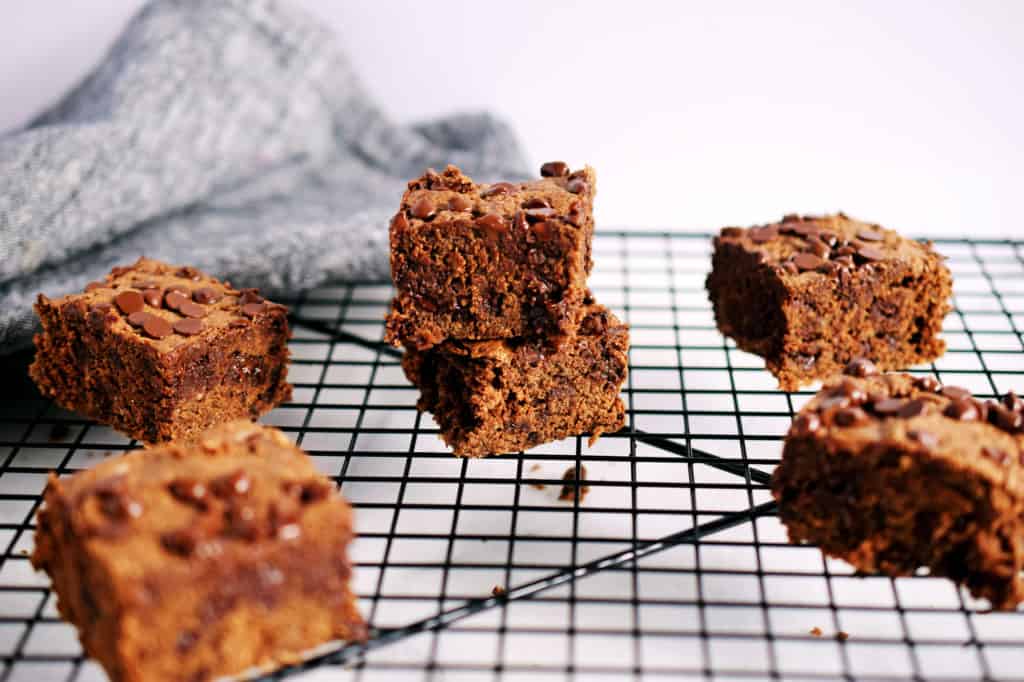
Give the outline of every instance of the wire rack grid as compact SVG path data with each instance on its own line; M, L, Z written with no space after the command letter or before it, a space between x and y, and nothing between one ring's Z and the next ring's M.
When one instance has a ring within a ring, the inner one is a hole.
M1024 679L1024 621L1019 614L994 614L943 579L863 577L811 547L788 545L766 485L790 419L813 392L781 393L759 359L739 351L716 331L702 285L709 263L709 235L604 231L594 240L594 295L632 325L631 369L625 391L628 427L588 448L579 437L514 454L476 460L456 459L441 444L433 421L415 410L416 392L403 378L396 351L381 344L382 320L392 289L383 282L359 282L318 288L293 300L293 400L264 419L282 428L338 483L357 511L355 588L374 634L367 647L328 648L304 664L274 674L314 680L608 680L665 678L731 680ZM29 566L35 512L48 470L67 474L137 444L42 400L27 380L24 355L4 359L5 387L0 406L0 680L103 680L102 670L82 657L73 629L59 620L47 580ZM944 239L936 243L955 275L955 310L944 323L949 351L923 373L990 397L1024 384L1024 242ZM564 471L584 469L589 493L559 500Z

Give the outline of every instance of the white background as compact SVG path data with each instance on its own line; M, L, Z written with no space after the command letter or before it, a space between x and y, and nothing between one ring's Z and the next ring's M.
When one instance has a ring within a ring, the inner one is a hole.
M1018 236L1024 189L1024 2L792 2L788 3L566 2L344 2L301 0L336 29L371 90L395 119L405 121L460 109L492 109L515 125L535 163L554 158L595 165L599 173L598 221L601 225L707 229L772 220L787 212L841 211L915 234ZM136 0L0 0L0 131L16 126L76 81L97 61L140 2Z

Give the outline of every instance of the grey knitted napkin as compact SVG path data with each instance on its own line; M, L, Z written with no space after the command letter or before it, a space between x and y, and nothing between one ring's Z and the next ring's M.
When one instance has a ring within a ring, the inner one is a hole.
M193 265L241 286L259 286L272 294L293 292L330 279L382 276L387 272L387 220L397 207L405 182L428 167L455 163L479 180L525 177L525 157L510 130L490 115L457 115L408 127L392 124L367 94L331 32L292 6L268 0L169 0L150 3L132 21L98 68L55 106L23 130L0 137L0 353L28 345L36 322L30 307L39 291L53 297L78 290L113 267L145 255L175 263Z

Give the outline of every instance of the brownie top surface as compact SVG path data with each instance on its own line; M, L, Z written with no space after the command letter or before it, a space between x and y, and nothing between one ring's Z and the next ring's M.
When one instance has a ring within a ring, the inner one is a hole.
M219 329L248 327L255 316L269 313L284 314L286 307L265 300L256 289L239 290L190 266L177 266L142 257L134 265L114 268L103 280L88 284L83 293L69 295L51 301L40 295L40 303L61 307L70 304L83 307L85 312L99 315L105 327L114 334L134 337L164 353L212 335Z
M520 356L548 355L558 351L573 338L572 335L548 335L548 336L471 341L448 340L439 345L439 350L446 353L480 359L486 359L505 362L514 361ZM622 338L628 344L628 325L624 324L607 308L588 299L579 327L576 331L576 337L590 337L605 336Z
M583 213L588 211L587 202L591 201L595 192L596 180L594 171L590 166L571 172L563 162L550 162L542 166L542 177L537 180L513 183L478 184L451 164L441 174L429 168L423 176L410 182L402 200L399 212L392 224L393 229L418 226L434 222L476 221L492 215L505 220L512 220L518 215L530 222L558 219L576 226L583 224Z
M918 452L928 457L946 460L956 467L977 471L997 484L1006 485L1019 495L1024 494L1024 401L1011 392L998 401L983 401L973 397L968 390L955 386L944 386L931 377L915 377L902 373L879 374L870 361L854 360L848 367L845 375L830 380L800 412L789 431L788 438L812 435L825 438L831 452L861 453L878 448L892 448Z
M737 227L723 227L715 241L716 247L726 244L733 244L753 253L757 253L761 262L774 268L783 277L798 277L810 272L822 275L834 274L840 270L852 270L896 262L916 272L933 267L935 262L942 258L931 245L903 237L894 230L852 219L841 213L827 216L807 216L789 215L776 223L745 228Z
M310 458L277 430L240 420L210 429L191 445L167 444L105 460L94 467L67 478L52 479L46 496L47 506L56 500L67 513L75 535L84 540L88 551L117 574L138 576L167 565L183 570L234 555L252 555L298 541L305 535L318 535L326 525L336 536L350 533L350 507L337 495L333 483L317 471Z

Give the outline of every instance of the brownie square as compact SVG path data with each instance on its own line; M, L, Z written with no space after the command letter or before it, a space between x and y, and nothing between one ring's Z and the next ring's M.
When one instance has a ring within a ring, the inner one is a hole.
M930 377L915 378L905 374L877 375L871 363L855 362L850 369L857 376L835 377L800 411L786 437L781 464L773 473L772 491L792 543L817 543L826 554L846 561L859 571L897 576L912 575L923 567L966 586L975 597L988 599L994 608L1008 611L1024 600L1024 457L1024 403L1011 393L1001 401L980 402L962 387L942 386Z
M254 290L239 290L193 269L142 258L132 266L115 268L103 281L89 284L84 292L52 300L40 294L36 307L43 329L35 338L36 358L28 370L41 392L60 405L118 429L133 438L149 443L192 437L211 425L241 417L254 419L291 397L291 387L287 382L289 328L286 307L266 301Z
M474 457L516 451L558 439L589 432L592 442L604 432L615 432L623 426L625 410L619 392L627 374L629 341L628 327L602 306L589 301L584 308L585 316L572 334L485 341L448 341L427 351L407 349L401 362L407 377L422 391L418 408L432 412L441 429L441 436L457 455Z
M275 429L238 420L207 431L192 445L171 443L105 460L95 467L66 478L50 477L38 520L32 564L50 575L61 616L77 627L85 653L100 662L114 682L154 680L207 680L240 672L248 668L296 661L307 649L332 640L363 640L367 632L349 585L351 569L347 548L353 536L351 507L336 493L333 482L318 473L311 459Z
M563 162L545 163L540 180L518 183L478 184L451 165L441 175L431 170L410 183L390 227L391 271L397 292L386 325L386 341L424 350L446 339L479 340L539 334L569 334L580 322L587 275L591 271L592 213L595 179L592 168L571 172Z
M724 228L714 242L714 253L707 286L719 331L733 339L740 349L762 356L783 390L792 391L808 383L838 373L853 358L869 358L882 369L899 369L936 359L943 354L946 345L939 337L944 316L951 310L952 277L942 258L929 244L903 238L894 231L836 215L822 217L787 216L780 223L752 228Z

